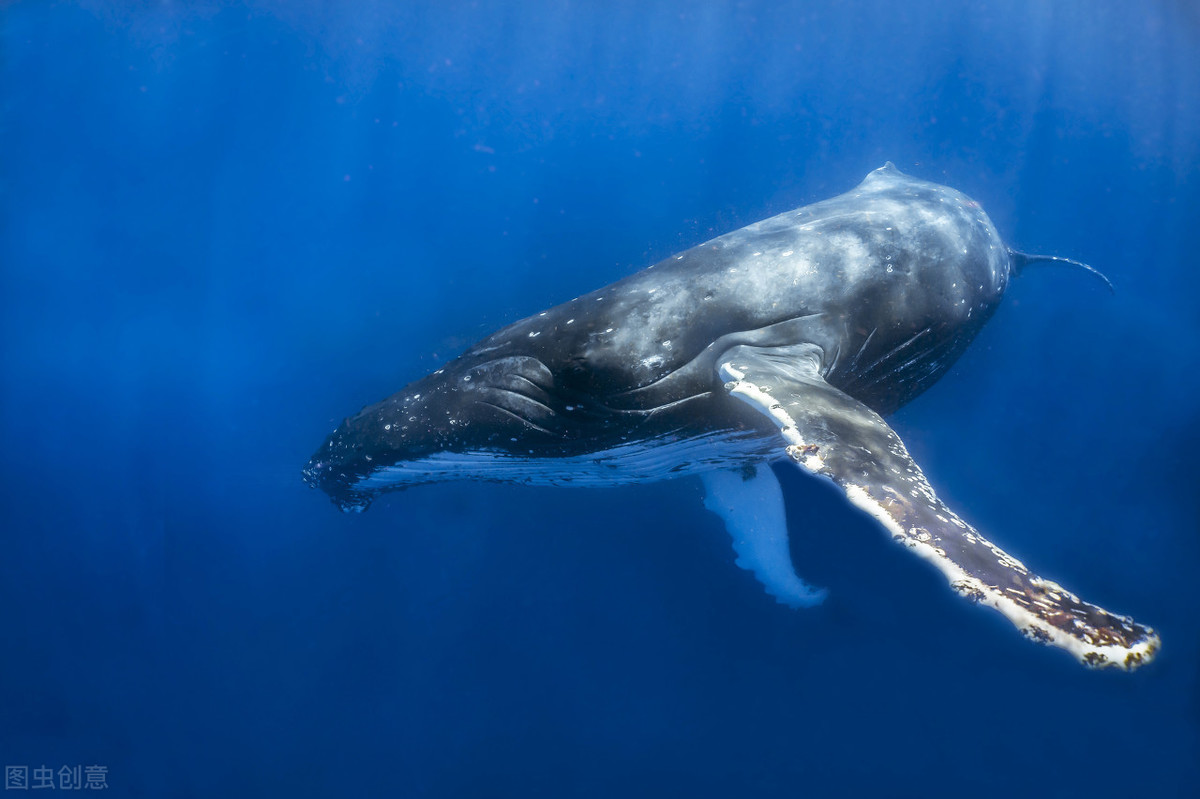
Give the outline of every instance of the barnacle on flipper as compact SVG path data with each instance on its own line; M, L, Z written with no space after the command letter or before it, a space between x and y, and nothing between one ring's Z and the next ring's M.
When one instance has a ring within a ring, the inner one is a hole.
M1040 644L1050 644L1052 640L1051 636L1045 631L1040 628L1030 626L1021 630L1025 637Z
M985 594L981 589L967 581L958 581L951 586L962 597L973 603L977 603L982 602L985 598Z

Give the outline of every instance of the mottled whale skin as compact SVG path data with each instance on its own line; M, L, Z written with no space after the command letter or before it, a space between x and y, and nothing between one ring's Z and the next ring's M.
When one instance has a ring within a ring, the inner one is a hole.
M363 510L378 493L449 478L542 484L614 484L746 468L786 459L841 486L851 502L874 515L895 539L938 567L960 594L999 610L1030 638L1066 649L1088 665L1133 668L1152 659L1160 644L1153 630L1084 602L1054 583L1035 576L941 504L900 440L882 419L941 378L988 320L1026 257L1009 250L979 205L956 190L905 175L889 163L846 194L758 222L682 252L623 280L515 323L489 336L434 373L343 421L313 456L303 473L308 484L322 489L344 510Z
M760 221L693 248L613 284L513 324L484 339L438 371L344 421L311 460L306 477L344 507L358 509L370 501L386 481L369 479L385 467L396 466L412 473L396 477L396 487L446 478L420 469L422 459L439 453L494 452L516 459L553 459L592 455L640 443L722 434L763 440L764 450L775 449L775 426L727 394L717 373L718 358L737 343L765 346L812 342L828 355L822 371L826 381L881 413L892 412L936 381L960 355L997 306L1013 271L1008 252L979 205L952 189L907 177L890 165L872 173L851 193ZM579 475L570 463L562 473L545 472L539 482L570 482ZM672 477L683 464L672 464L654 477ZM487 477L506 480L504 470Z

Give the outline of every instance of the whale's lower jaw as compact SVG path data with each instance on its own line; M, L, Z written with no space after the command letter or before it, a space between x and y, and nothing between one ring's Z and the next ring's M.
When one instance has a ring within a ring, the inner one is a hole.
M695 437L647 440L574 456L553 458L524 457L508 452L481 450L462 452L442 452L380 468L353 485L351 493L365 500L375 494L419 484L455 480L470 480L544 486L606 486L658 481L766 460L778 456L771 438L749 433L714 433Z

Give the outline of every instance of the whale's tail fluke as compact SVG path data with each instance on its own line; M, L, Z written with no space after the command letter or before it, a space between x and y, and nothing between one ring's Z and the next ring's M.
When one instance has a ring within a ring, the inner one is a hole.
M1053 256L1028 254L1009 248L1009 252L1013 262L1013 273L1019 275L1028 266L1032 264L1054 264L1075 267L1090 273L1104 282L1110 292L1116 293L1111 281L1102 272L1087 264L1069 258Z

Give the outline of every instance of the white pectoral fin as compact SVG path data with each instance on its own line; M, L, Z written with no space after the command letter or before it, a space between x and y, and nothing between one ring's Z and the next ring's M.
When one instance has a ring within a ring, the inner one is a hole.
M782 491L768 464L761 464L743 471L726 471L708 472L701 475L705 490L705 507L722 518L732 538L738 566L752 572L769 594L783 604L793 607L810 607L822 602L827 592L808 585L795 574L790 557L786 519Z
M1161 643L1152 629L1088 603L1053 582L1032 574L1024 565L979 534L941 502L895 432L874 411L826 383L819 373L820 352L810 344L766 349L742 345L731 348L719 358L719 370L730 394L776 422L786 455L805 470L828 477L841 487L852 503L872 515L891 533L894 539L937 567L960 595L998 610L1029 638L1067 650L1087 666L1132 669L1152 660Z

